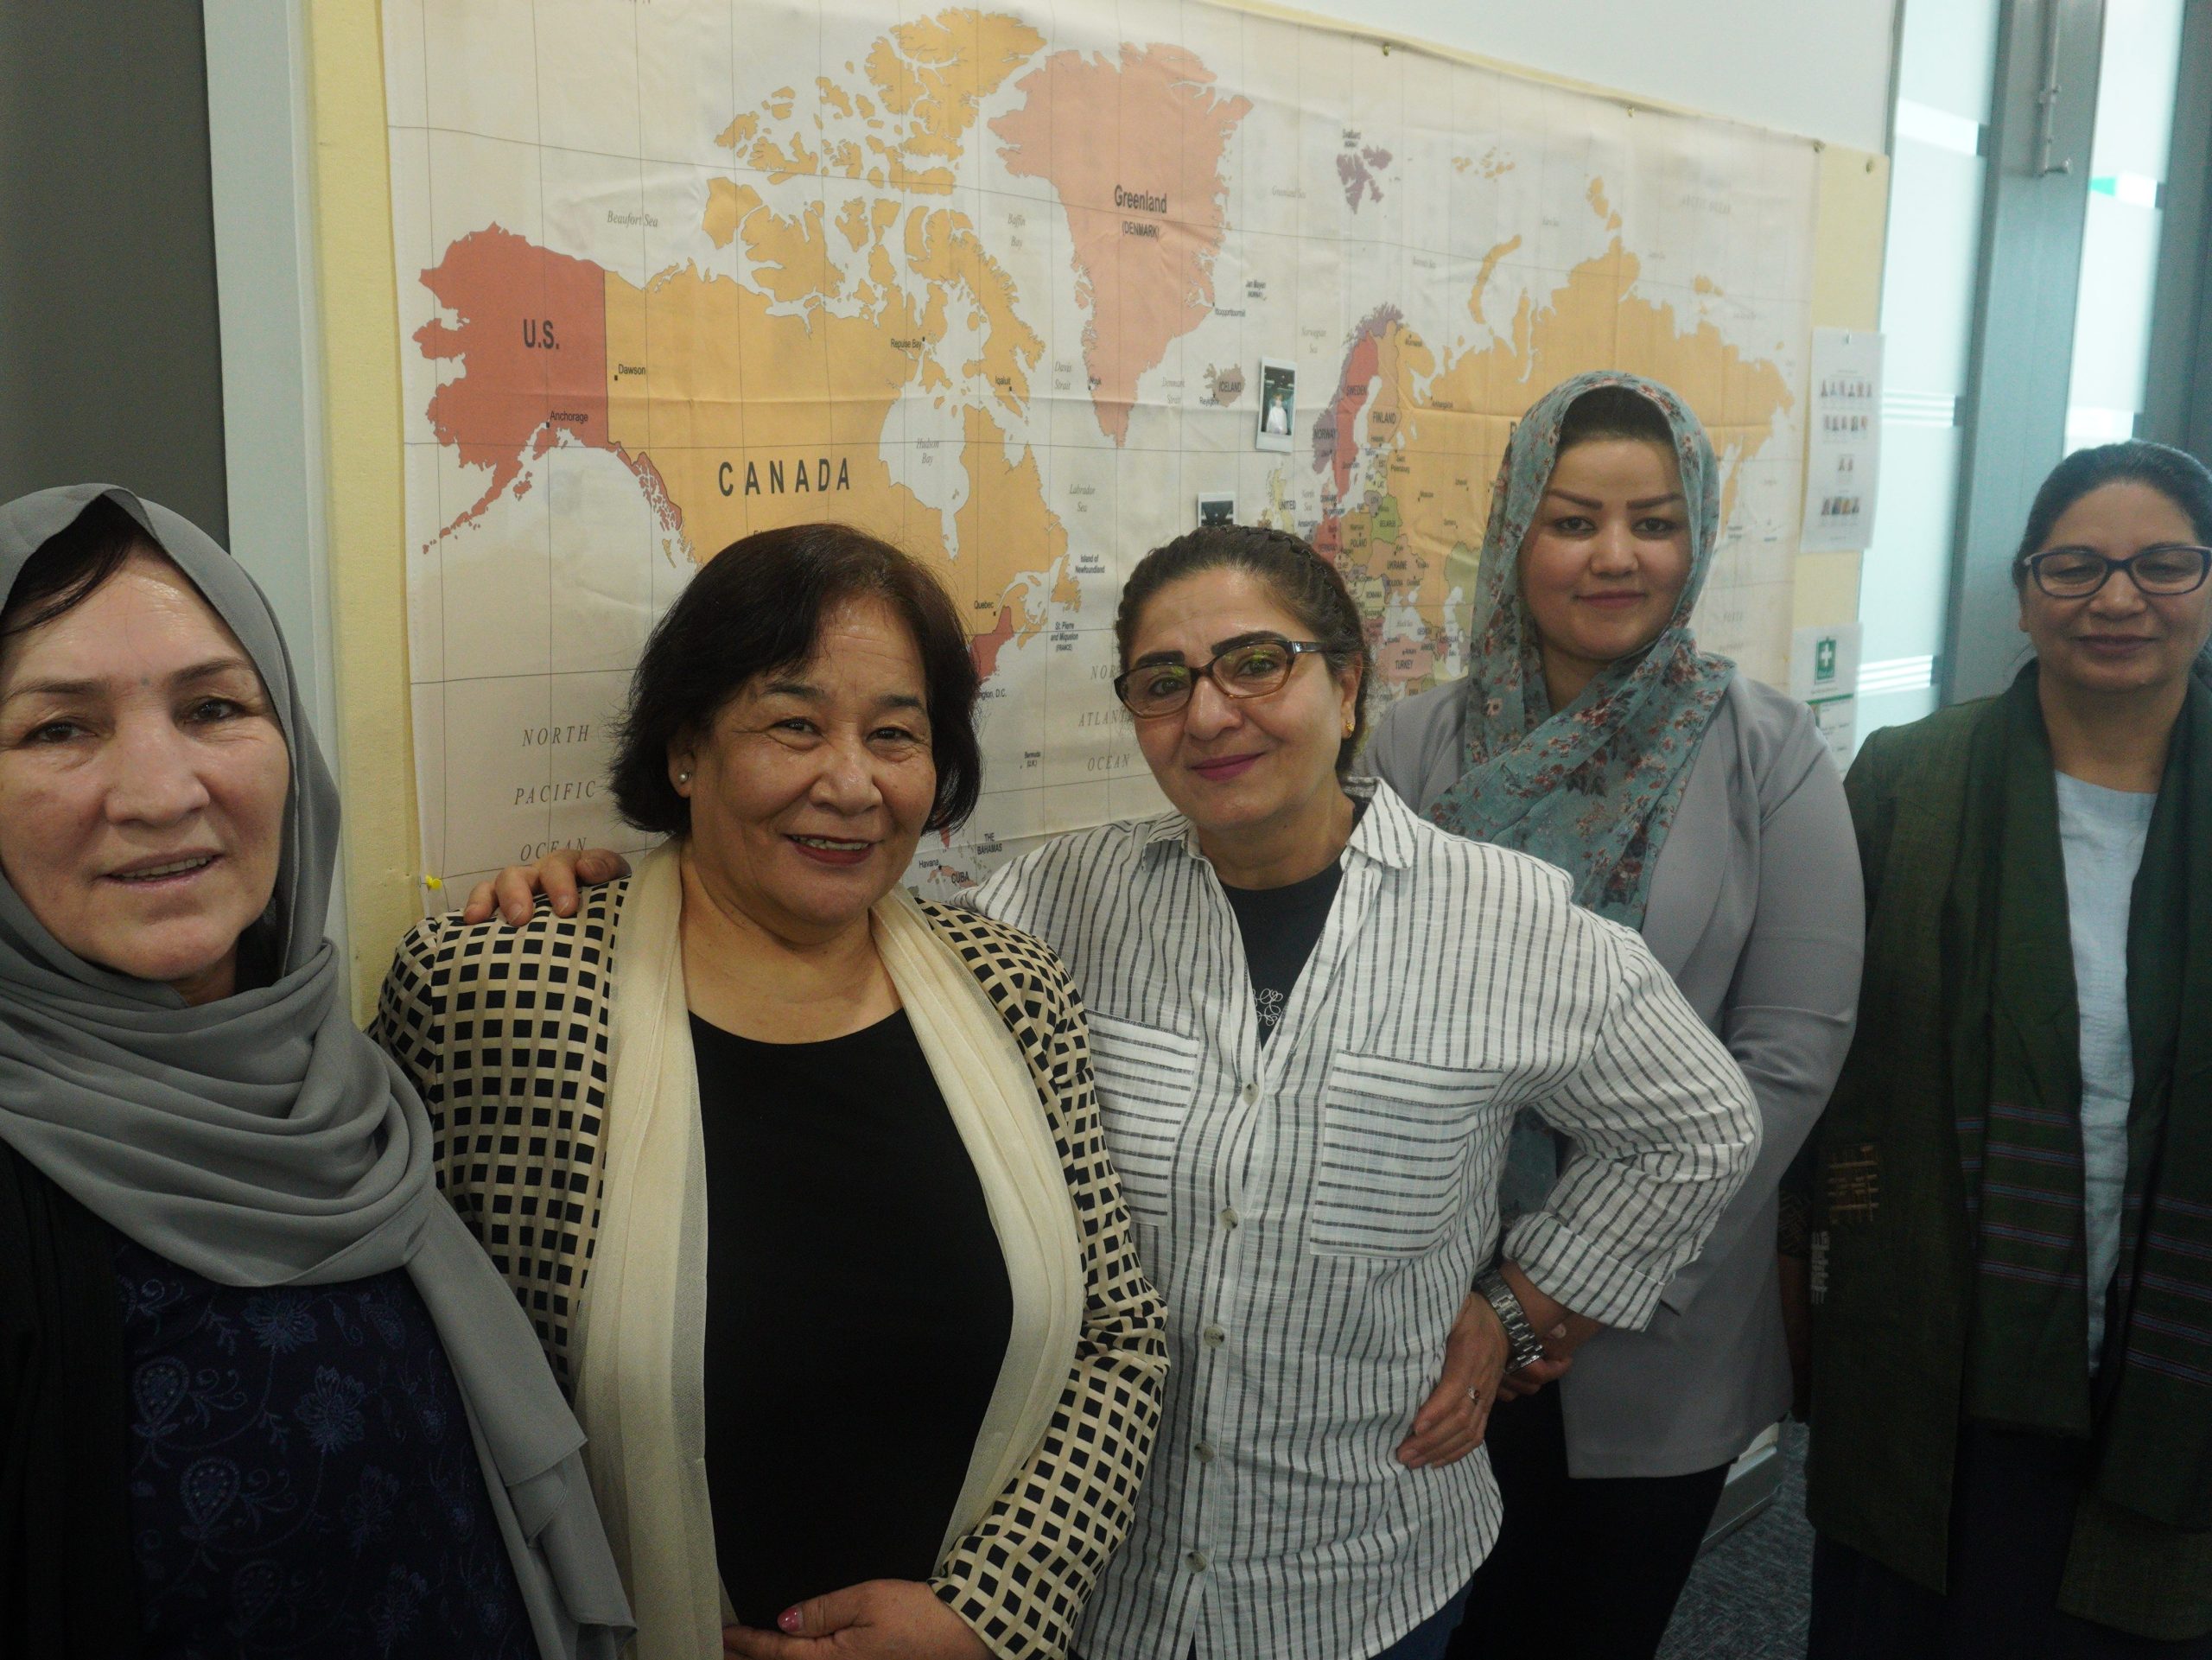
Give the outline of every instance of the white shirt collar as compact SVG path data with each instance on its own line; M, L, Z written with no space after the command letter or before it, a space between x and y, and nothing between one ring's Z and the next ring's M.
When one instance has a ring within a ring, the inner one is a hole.
M1370 802L1369 809L1357 820L1347 850L1389 868L1402 868L1412 864L1421 822L1394 790L1376 778L1354 776L1344 780L1347 795ZM1204 859L1195 827L1184 814L1171 812L1145 823L1137 839L1135 850L1139 860L1150 855L1157 847L1179 846L1188 856Z

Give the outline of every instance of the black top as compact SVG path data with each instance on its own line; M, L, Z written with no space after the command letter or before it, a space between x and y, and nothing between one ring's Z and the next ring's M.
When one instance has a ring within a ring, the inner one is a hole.
M1011 1288L979 1180L904 1011L860 1032L824 1042L778 1045L741 1038L692 1017L702 1109L709 1204L706 1352L707 1464L720 1567L741 1623L766 1629L794 1602L877 1578L925 1580L933 1574L1013 1328Z
M54 1660L137 1660L141 1647L127 1497L130 1396L108 1227L4 1144L0 1144L0 1655L52 1657Z
M379 1657L379 1660L533 1660L538 1651L445 1349L407 1269L342 1282L260 1288L219 1285L117 1234L112 1266L129 1370L128 1490L143 1660L217 1660L217 1657Z
M0 1654L52 1660L145 1660L149 1655L298 1656L535 1654L452 1377L411 1281L403 1273L344 1284L269 1292L214 1286L127 1242L7 1147L0 1144Z
M1274 1034L1300 974L1319 940L1342 881L1342 856L1313 876L1283 887L1248 890L1224 885L1224 891L1236 918L1254 990L1262 1045ZM1355 826L1367 806L1366 798L1354 798Z

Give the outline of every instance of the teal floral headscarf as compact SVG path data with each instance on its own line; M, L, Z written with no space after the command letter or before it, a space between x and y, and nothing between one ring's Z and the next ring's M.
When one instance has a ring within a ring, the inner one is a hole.
M1514 429L1498 474L1483 548L1473 616L1463 773L1427 813L1444 830L1533 854L1569 873L1578 904L1632 928L1641 927L1654 869L1705 730L1736 669L1730 660L1696 651L1688 620L1711 569L1718 538L1721 486L1711 442L1698 419L1669 388L1624 372L1595 372L1571 378L1542 398ZM1571 405L1586 391L1621 385L1645 397L1662 412L1673 435L1691 535L1691 572L1670 621L1647 651L1610 665L1566 708L1554 711L1544 687L1535 631L1517 582L1519 555L1554 467L1562 424Z

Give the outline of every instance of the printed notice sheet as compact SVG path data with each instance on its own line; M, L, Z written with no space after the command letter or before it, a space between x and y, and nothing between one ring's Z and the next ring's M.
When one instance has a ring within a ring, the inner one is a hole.
M1820 328L1813 330L1805 507L1799 550L1808 552L1862 550L1870 544L1878 470L1882 336L1878 332Z

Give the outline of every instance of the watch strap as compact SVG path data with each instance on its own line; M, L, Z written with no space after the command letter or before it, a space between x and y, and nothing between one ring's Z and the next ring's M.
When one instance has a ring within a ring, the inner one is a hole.
M1478 1276L1475 1288L1485 1297L1497 1313L1509 1341L1510 1352L1505 1368L1510 1373L1543 1358L1544 1348L1523 1307L1500 1271L1493 1269Z

